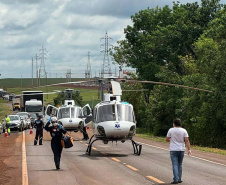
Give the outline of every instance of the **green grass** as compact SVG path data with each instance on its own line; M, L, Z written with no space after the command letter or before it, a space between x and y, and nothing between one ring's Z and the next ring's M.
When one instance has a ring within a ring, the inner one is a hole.
M0 99L0 103L7 103L9 101L7 100L3 100L1 97Z
M8 88L17 87L25 88L25 87L29 88L27 87L37 86L37 82L35 78L33 80L33 86L32 83L32 78L6 78L4 79L0 79L0 88L4 87L3 88L8 91ZM40 81L40 85L42 86L48 84L64 83L68 81L67 80L66 78L47 78L47 81L45 78L41 78ZM72 78L71 81L82 81L85 79L83 78Z
M159 137L152 135L154 134L146 133L145 130L146 129L138 128L137 128L136 132L137 130L136 136L141 138L150 140L158 142L165 142L166 144L165 137ZM191 148L194 149L205 152L214 153L224 155L226 155L226 150L216 148L204 147L192 145Z
M13 113L12 112L12 111L9 106L5 105L4 103L0 103L0 121L2 124L2 121L5 117L5 115Z
M90 89L78 87L72 86L74 87L70 87L70 88L75 90L76 91L80 91L80 95L82 96L84 105L88 103L90 104L91 108L93 108L96 104L100 102L100 101L98 98L98 87L95 89ZM49 87L37 87L30 89L17 87L7 88L7 91L11 93L20 94L22 94L22 91L30 90L31 91L43 91L44 93L49 92L62 91L69 88L69 87L59 86L51 86ZM53 104L53 100L58 94L56 93L54 94L52 94L44 95L44 103L45 105L49 104Z
M207 152L219 154L224 155L226 155L226 150L215 148L204 147L196 146L192 146L192 148L202 151Z

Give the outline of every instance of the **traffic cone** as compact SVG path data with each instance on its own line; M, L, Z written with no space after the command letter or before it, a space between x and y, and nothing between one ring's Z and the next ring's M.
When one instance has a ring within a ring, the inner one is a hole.
M5 128L5 135L3 136L8 137L7 128Z
M33 131L31 125L30 128L30 134L33 134Z

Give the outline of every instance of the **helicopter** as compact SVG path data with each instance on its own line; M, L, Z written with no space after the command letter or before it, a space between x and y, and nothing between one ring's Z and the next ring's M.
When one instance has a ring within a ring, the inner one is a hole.
M66 100L64 100L64 105L60 106L61 107L56 107L52 105L49 105L46 107L44 119L44 124L46 124L50 118L52 116L56 116L58 121L58 123L62 124L67 131L71 131L78 132L83 127L85 118L83 117L91 117L92 115L91 109L89 105L90 104L87 104L83 107L76 105L74 100L72 100L72 95L73 89L67 89L65 90L66 96Z
M103 141L104 144L108 144L109 141L121 141L123 144L127 140L131 140L134 152L134 154L139 156L141 154L142 146L134 141L133 137L135 134L136 128L136 124L135 115L133 110L133 106L127 102L121 101L122 92L120 83L115 81L110 81L111 87L109 89L109 93L104 94L103 100L94 107L93 114L92 126L93 130L93 134L89 141L86 152L89 156L91 153L92 145L95 141L99 140ZM85 125L88 125L90 120L88 118L85 122Z

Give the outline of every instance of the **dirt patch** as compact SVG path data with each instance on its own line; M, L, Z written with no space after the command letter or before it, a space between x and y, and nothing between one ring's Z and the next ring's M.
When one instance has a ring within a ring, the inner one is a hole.
M0 137L0 184L9 185L21 185L22 183L22 155L21 157L22 149L22 138L21 133L16 132L12 132L10 136L8 137L4 137L4 134L1 134Z

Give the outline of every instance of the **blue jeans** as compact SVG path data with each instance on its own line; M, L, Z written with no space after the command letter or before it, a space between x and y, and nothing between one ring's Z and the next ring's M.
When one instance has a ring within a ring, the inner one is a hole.
M170 155L172 163L173 171L174 179L173 177L174 182L176 182L181 181L182 173L182 164L184 155L184 151L170 151Z

